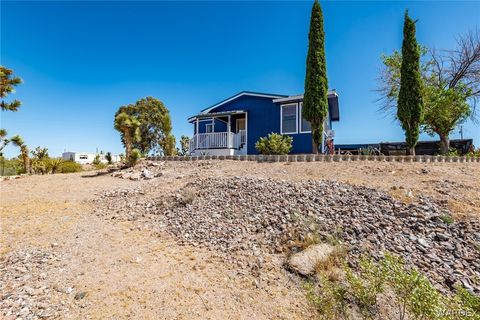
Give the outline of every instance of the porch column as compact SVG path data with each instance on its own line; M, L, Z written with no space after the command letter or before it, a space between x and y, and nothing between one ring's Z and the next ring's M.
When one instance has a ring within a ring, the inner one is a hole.
M197 135L195 140L196 142L196 147L198 150L198 142L199 138L198 140L199 128L199 121L197 117L196 122L196 135Z
M227 133L228 147L230 148L234 146L230 145L231 126L231 115L228 115L227 129Z

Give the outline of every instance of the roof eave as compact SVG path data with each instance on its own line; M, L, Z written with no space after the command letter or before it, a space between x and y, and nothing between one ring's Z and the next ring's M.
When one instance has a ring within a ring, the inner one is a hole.
M249 96L253 96L269 98L275 99L276 98L288 97L285 95L273 94L256 92L248 91L241 91L241 92L226 99L214 105L209 107L202 110L201 109L201 114L205 114L208 113L214 109L219 107L242 96L246 95Z

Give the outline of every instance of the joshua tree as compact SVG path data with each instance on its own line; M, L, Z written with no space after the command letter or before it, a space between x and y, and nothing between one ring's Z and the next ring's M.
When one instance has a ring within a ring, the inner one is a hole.
M127 114L121 111L115 118L114 125L115 129L121 133L124 141L126 153L126 159L131 165L132 159L132 154L136 154L134 155L137 156L138 150L132 153L133 143L140 141L140 123L136 117Z
M14 87L21 83L23 81L18 77L12 77L13 71L3 66L0 66L0 96L1 100L0 105L2 110L17 111L22 102L15 100L11 101L13 102L8 103L3 100L10 93L14 92Z
M172 126L169 109L158 99L151 97L147 97L137 101L135 104L130 104L119 108L115 116L124 113L136 119L140 122L139 131L140 129L141 140L132 142L132 148L138 149L142 154L146 155L152 152L170 156L176 152L175 147L175 137L171 134ZM125 137L121 134L122 143L126 144Z
M29 173L29 151L22 138L18 135L15 136L11 138L11 142L20 149L20 155L22 159L24 171L25 173Z
M108 164L112 164L112 156L111 152L107 152L105 156L106 161L107 159Z
M309 39L309 46L307 55L304 99L302 111L304 118L309 121L311 125L313 153L318 153L318 146L322 143L323 135L323 124L328 112L328 84L326 68L325 48L325 37L323 25L323 17L321 8L318 0L315 0L312 9L310 24Z
M405 132L408 155L415 155L415 147L417 143L420 129L423 119L423 109L422 80L420 70L420 53L418 44L416 40L415 32L415 22L408 15L408 10L405 14L404 28L403 32L404 36L402 47L402 60L400 72L400 86L398 102L397 116Z
M181 156L187 156L189 153L189 147L190 139L188 136L182 135L180 139L180 140L181 149L179 153Z
M0 138L1 142L0 149L0 156L2 156L2 152L5 147L10 143L10 140L6 138L7 134L7 131L4 129L0 129Z

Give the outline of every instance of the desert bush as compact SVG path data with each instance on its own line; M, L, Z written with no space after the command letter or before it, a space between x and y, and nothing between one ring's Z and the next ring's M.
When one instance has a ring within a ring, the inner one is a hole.
M60 166L62 165L63 161L61 158L49 158L44 162L46 162L46 166L47 172L54 174L59 172Z
M449 152L445 155L450 156L458 156L460 155L458 150L454 148L451 148L447 151Z
M101 164L100 155L98 154L97 153L92 163L95 167L96 166Z
M443 214L445 215L440 216L440 219L446 224L453 224L454 222L454 220L452 216L448 214Z
M477 158L480 157L480 148L474 149L474 148L473 146L469 152L468 152L466 156L469 157Z
M34 174L43 174L41 175L48 173L47 168L47 164L48 158L40 159L36 158L32 158L30 162L31 170Z
M341 280L342 268L344 266L346 257L348 252L347 248L342 245L335 245L332 252L329 254L327 259L318 262L315 267L316 274L320 277L324 277L332 281L337 281Z
M472 319L479 320L480 318L480 296L477 296L464 288L457 285L455 295L451 297L446 299L445 303L445 307L441 314L443 318L442 319L468 320Z
M101 162L97 164L94 164L94 168L97 170L105 169L108 165L104 163Z
M307 282L303 285L307 292L307 298L315 307L319 313L320 319L329 320L348 319L348 306L346 298L347 288L339 282L332 281L325 277L320 277L319 279L318 290L312 282Z
M433 286L428 279L417 270L412 268L406 268L401 259L390 254L387 254L384 261L389 273L388 279L388 283L395 293L395 297L400 308L399 313L401 320L405 319L408 310L413 319L440 319L443 306L442 297L438 291Z
M71 173L78 172L82 171L82 166L79 164L73 161L65 161L60 164L58 170L59 173Z
M0 175L3 176L8 176L20 174L23 170L23 168L21 160L17 159L6 159L5 157L1 156L0 157Z
M412 319L453 320L480 319L480 297L461 287L457 287L455 296L442 295L430 282L427 278L416 269L407 267L399 257L386 253L384 258L377 262L370 257L361 257L355 271L350 267L344 266L344 278L333 279L324 271L344 260L342 255L338 255L336 260L318 266L317 271L318 282L311 281L305 284L306 291L308 300L312 302L319 312L321 319L348 319L348 307L350 303L356 304L360 309L364 318L372 318L378 306L377 297L388 288L393 294L399 309L399 320Z
M388 270L383 263L376 263L371 257L363 256L359 259L358 272L356 273L349 267L345 265L344 269L349 292L362 311L362 314L367 318L376 311L377 301L378 295L384 291L386 281L388 277Z
M186 206L193 203L193 202L197 196L195 190L188 188L187 188L182 191L181 195L178 199L178 204L182 206Z
M287 154L291 151L293 138L289 136L282 135L274 133L270 133L267 137L263 137L259 139L255 145L256 150L260 153L266 155L282 155Z

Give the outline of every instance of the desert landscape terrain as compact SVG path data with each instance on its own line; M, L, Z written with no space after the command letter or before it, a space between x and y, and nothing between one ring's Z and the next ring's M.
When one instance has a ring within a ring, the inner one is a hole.
M285 260L295 236L310 216L319 218L309 233L342 234L354 257L364 251L376 252L386 249L406 256L407 260L421 269L440 290L449 291L448 284L460 283L479 294L480 230L480 167L478 163L397 163L393 162L295 163L261 163L224 160L187 162L141 162L134 178L121 172L94 171L68 174L26 176L18 179L1 181L0 313L4 319L39 319L43 318L86 319L312 319L318 316L317 311L308 301L300 276L285 266ZM156 174L149 179L142 179L137 175L146 169ZM454 222L449 226L438 219L450 215ZM415 224L411 223L407 216L415 216Z

